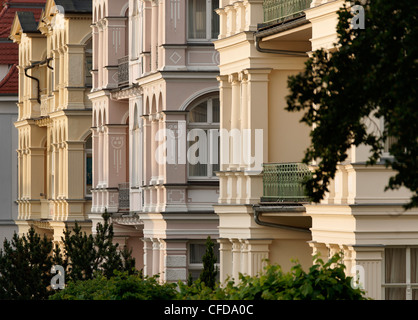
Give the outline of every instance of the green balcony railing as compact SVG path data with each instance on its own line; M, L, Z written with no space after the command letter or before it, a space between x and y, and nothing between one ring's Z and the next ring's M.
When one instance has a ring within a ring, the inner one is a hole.
M263 4L264 16L264 23L277 22L281 22L285 20L297 17L301 15L305 9L309 8L312 0L264 0Z
M305 194L305 189L302 183L305 180L311 177L311 172L306 164L299 163L267 163L263 165L263 193L262 202L306 202L308 199Z

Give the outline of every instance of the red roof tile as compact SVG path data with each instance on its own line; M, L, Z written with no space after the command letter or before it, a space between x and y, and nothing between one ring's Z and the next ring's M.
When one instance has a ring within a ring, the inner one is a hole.
M10 69L8 73L0 82L0 95L16 95L18 92L18 73L17 64L14 64Z

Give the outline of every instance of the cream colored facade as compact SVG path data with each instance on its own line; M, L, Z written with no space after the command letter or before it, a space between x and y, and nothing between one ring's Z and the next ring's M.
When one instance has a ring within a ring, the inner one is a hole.
M405 189L383 192L392 172L382 164L371 167L365 165L369 150L361 146L349 150L349 158L345 163L341 163L326 199L319 204L263 202L263 173L254 172L254 168L234 160L225 163L218 174L220 178L220 197L215 209L220 218L221 268L221 281L229 275L237 278L239 272L253 275L261 271L263 258L289 269L291 258L298 258L305 268L312 264L312 254L320 253L322 258L327 258L337 252L343 252L347 273L351 275L357 274L363 284L368 296L375 299L417 299L415 284L416 247L418 243L417 220L418 209L403 212L402 206L410 197L410 193ZM336 12L342 5L344 1L309 1L300 16L280 23L263 24L263 7L272 1L230 1L224 0L218 11L221 27L219 38L214 44L220 55L220 71L221 129L251 129L253 138L251 156L262 153L262 163L278 164L300 162L309 143L309 128L298 123L302 115L286 112L287 77L302 70L309 53L320 48L335 50L333 45L337 40L336 28L337 18ZM263 140L255 137L255 129L263 129Z
M91 55L91 8L78 9L58 1L48 0L39 22L33 16L22 13L17 14L12 27L11 38L19 44L19 85L18 120L14 123L19 135L18 160L19 172L18 219L19 233L25 233L31 225L41 234L47 234L59 244L65 225L73 225L76 220L89 232L92 226L87 217L91 207L91 199L89 183L89 163L91 156L90 136L91 118L91 103L87 96L91 88L91 79L89 63Z

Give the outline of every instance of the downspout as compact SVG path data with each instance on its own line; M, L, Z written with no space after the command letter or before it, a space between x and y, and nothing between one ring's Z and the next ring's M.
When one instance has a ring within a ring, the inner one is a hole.
M44 60L39 62L36 62L27 67L24 68L24 72L27 77L36 81L37 83L38 90L36 91L38 92L37 97L37 101L40 105L41 104L40 97L40 83L39 79L34 77L27 74L27 72L29 69L33 69L34 67L42 65L46 63L47 63L48 68L53 69L50 65L49 67L49 63L52 59L53 58L48 58Z
M267 211L276 212L278 208L273 208L269 210L264 209L262 210L259 205L253 205L254 219L254 220L258 225L287 230L302 232L309 233L311 232L309 228L295 227L287 225L279 224L260 220L262 213Z
M37 94L38 92L37 97L37 101L40 105L41 104L40 97L40 83L39 79L38 79L27 74L27 71L30 69L34 68L37 65L32 65L28 67L25 67L24 69L25 73L25 77L26 76L31 79L35 80L37 83L37 89L38 87Z

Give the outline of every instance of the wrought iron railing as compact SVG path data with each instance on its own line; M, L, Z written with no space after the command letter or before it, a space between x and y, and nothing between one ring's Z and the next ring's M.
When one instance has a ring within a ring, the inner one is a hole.
M119 194L118 198L119 202L119 212L128 211L129 211L130 207L130 187L129 182L125 182L127 183L123 183L119 184Z
M129 56L126 56L118 60L118 85L120 86L125 85L129 83Z
M263 165L263 194L262 201L271 202L304 202L308 201L305 192L303 181L311 177L311 172L306 164L299 163L267 163Z
M297 17L303 14L304 10L310 7L312 0L264 0L263 4L264 18L264 23L274 22L280 22L289 19Z

